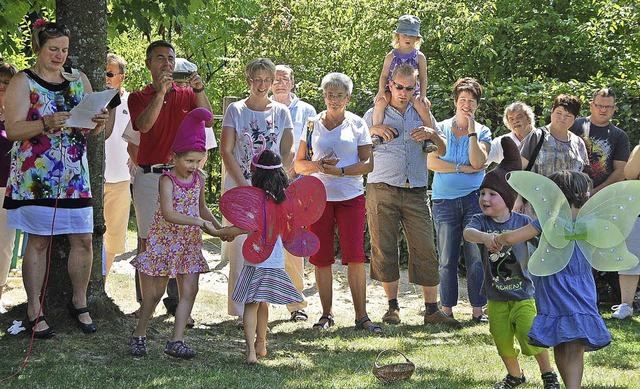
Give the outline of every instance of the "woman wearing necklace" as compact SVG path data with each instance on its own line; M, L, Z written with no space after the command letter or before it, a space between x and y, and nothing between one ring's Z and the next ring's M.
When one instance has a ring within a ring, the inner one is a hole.
M475 121L474 116L483 91L481 86L474 78L462 78L453 85L453 95L456 109L454 117L438 123L446 137L447 147L445 156L437 157L433 152L428 155L428 169L435 172L432 184L432 210L436 232L440 266L440 296L443 313L453 316L452 308L458 303L458 264L460 257L460 248L463 243L467 275L467 286L469 301L472 307L472 320L477 323L485 323L489 320L483 313L483 307L488 300L479 293L484 279L480 253L477 245L462 241L462 232L474 214L481 213L478 190L483 180L488 153L490 149L491 135L489 128Z
M87 137L102 132L107 124L113 126L113 119L105 110L91 119L97 124L93 129L72 128L65 125L71 111L92 89L87 77L77 69L63 69L69 49L69 32L64 26L40 20L35 23L32 35L32 47L37 59L33 67L17 74L9 85L6 98L6 132L9 139L15 141L11 156L12 160L4 206L8 211L8 226L26 231L29 235L24 257L22 273L27 297L27 315L34 337L49 338L56 334L43 315L40 303L40 295L47 268L47 251L51 235L67 235L70 243L68 266L73 292L72 298L68 302L69 311L79 328L85 333L96 332L96 327L91 318L87 307L86 292L91 272L92 256L93 211L86 149Z
M2 206L11 163L10 154L13 142L7 139L5 129L5 124L4 107L6 91L11 80L18 71L14 65L7 63L0 63L0 195L3 195L0 199L0 314L6 313L1 300L3 291L7 283L14 246L15 229L7 227L7 215L6 211Z
M225 114L221 136L220 151L226 173L224 180L224 191L239 186L251 186L251 162L253 155L262 149L262 136L266 142L266 148L274 151L280 156L285 166L290 166L294 158L293 131L293 124L288 107L283 104L270 100L268 94L275 77L275 65L267 58L257 58L250 61L245 67L246 81L250 91L248 98L230 104ZM222 242L222 255L227 258L230 264L228 287L228 314L238 318L237 323L241 327L244 305L231 299L243 266L242 246L247 235L240 235L232 242Z
M337 225L342 257L342 264L348 266L348 280L355 312L355 328L377 334L381 333L381 328L373 323L369 318L366 311L366 281L364 244L365 207L363 175L373 170L372 142L366 123L362 118L346 110L354 84L349 77L341 73L329 73L323 79L321 85L326 106L326 110L310 120L303 131L295 162L295 171L300 174L315 176L323 182L327 193L327 201L324 213L318 221L310 227L320 240L320 250L309 258L309 262L314 265L316 283L322 306L322 314L318 322L313 325L313 329L326 330L334 324L332 309L332 266L334 262L334 232Z

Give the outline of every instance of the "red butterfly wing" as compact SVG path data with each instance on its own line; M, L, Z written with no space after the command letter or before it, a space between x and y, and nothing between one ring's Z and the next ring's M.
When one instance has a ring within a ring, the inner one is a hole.
M233 224L242 229L253 231L247 238L242 249L243 256L250 263L260 263L269 258L282 228L277 217L278 213L276 204L259 188L245 186L231 189L222 196L219 203L222 214Z
M324 186L320 180L311 176L305 176L295 181L287 188L286 193L287 199L282 205L283 216L282 221L283 242L286 249L295 256L307 256L315 254L319 248L319 240L315 234L308 230L308 227L319 219L324 211L326 203L326 191Z

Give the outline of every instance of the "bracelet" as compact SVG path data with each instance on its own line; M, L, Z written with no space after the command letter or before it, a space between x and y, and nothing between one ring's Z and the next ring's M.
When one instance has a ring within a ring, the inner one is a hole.
M194 93L198 94L203 92L205 89L204 85L203 84L202 88L197 89L195 88L192 89Z
M344 167L341 167L341 176L344 177L345 175L345 171Z
M48 126L45 122L44 115L41 119L43 126L43 133L47 133L51 131L52 127Z
M456 167L455 170L456 174L460 174L460 163L458 163L457 165L456 163Z
M469 138L474 137L478 138L477 137L477 133L473 132L475 133L469 133L468 136Z

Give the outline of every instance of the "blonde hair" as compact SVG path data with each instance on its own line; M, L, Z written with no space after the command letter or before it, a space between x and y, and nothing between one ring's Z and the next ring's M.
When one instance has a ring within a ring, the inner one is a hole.
M392 40L391 45L394 49L398 49L400 46L400 42L399 35L401 34L395 33L394 32L394 36ZM414 44L414 49L419 50L421 45L423 41L423 37L416 37L418 38Z
M58 38L64 36L69 38L70 32L64 25L52 22L45 22L38 27L34 29L32 34L31 45L34 54L38 54L40 50L48 40Z
M245 68L245 72L247 77L252 78L255 73L259 71L265 71L269 73L271 78L275 78L276 67L270 59L266 58L254 58L248 62Z

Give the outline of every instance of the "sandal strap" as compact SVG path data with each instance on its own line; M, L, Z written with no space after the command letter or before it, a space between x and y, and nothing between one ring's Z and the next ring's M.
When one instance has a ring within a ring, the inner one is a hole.
M190 358L196 355L196 351L186 346L182 340L177 341L168 341L166 348L166 352L170 355L179 357L184 358Z

